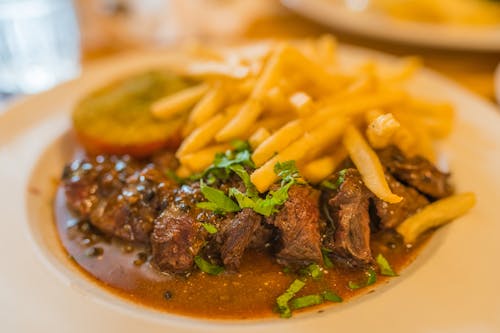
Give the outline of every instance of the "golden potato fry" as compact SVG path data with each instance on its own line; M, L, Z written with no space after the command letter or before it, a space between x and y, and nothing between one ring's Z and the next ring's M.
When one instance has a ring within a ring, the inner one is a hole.
M293 160L299 164L305 162L307 159L314 158L317 153L340 138L345 127L347 120L343 118L331 119L326 123L310 132L306 132L302 137L292 143L257 169L251 175L251 182L255 185L259 192L265 192L278 179L274 171L274 167L277 162L283 162Z
M475 195L472 193L462 193L438 200L425 207L421 210L408 218L395 229L404 237L405 243L414 243L415 241L421 234L430 229L439 227L463 215L475 205L476 199Z
M302 91L298 91L294 93L289 97L289 104L299 117L304 117L309 115L313 112L314 104L310 95Z
M371 121L367 126L366 135L371 146L376 149L384 148L391 143L391 140L396 131L400 128L400 124L394 117L390 112L385 114L381 114Z
M213 140L216 133L223 127L225 123L227 118L222 114L218 114L201 126L197 128L187 137L183 141L181 145L177 150L176 155L178 158L182 156L199 150L204 147L208 144Z
M261 166L263 164L274 155L279 152L286 148L289 144L297 139L303 135L305 129L302 124L298 119L287 124L274 133L258 146L255 150L252 155L252 159L257 166Z
M215 113L221 109L225 100L225 96L228 94L220 82L207 92L199 102L195 105L190 114L188 121L188 123L192 123L197 126L203 123L212 117Z
M250 137L249 139L249 143L252 148L254 150L264 142L271 135L269 131L267 129L263 127L259 127Z
M235 117L229 121L227 125L220 131L216 137L217 142L226 142L238 138L239 133L248 131L260 115L262 110L261 100L265 95L279 80L285 56L293 49L285 44L284 44L277 47L267 62L252 91L249 99L243 106Z
M192 87L188 88L174 94L165 97L159 100L152 104L151 109L152 113L155 117L163 119L167 119L172 117L179 113L184 111L198 102L209 89L209 85L205 83Z
M239 110L237 114L221 129L215 137L217 142L227 142L236 139L241 138L241 133L245 133L249 131L259 116L262 110L261 104L258 100L252 99L246 102Z
M192 172L200 172L204 170L211 165L213 161L216 154L226 151L227 149L231 149L231 146L228 144L221 144L205 148L202 150L181 156L179 160L180 160L181 164L187 168Z
M300 169L302 176L307 180L312 183L319 183L333 173L340 164L343 161L347 158L348 154L345 148L341 144L331 149L335 149L334 153L329 155L318 158L307 163L302 167Z
M400 202L402 198L393 193L389 187L385 178L384 171L380 161L376 153L372 150L359 131L354 126L350 125L346 128L342 142L349 154L349 156L359 171L366 187L379 198L387 202L392 203Z

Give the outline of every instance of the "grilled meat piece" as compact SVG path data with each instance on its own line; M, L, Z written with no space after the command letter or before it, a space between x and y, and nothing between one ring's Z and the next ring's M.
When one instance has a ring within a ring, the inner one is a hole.
M122 157L110 156L96 156L98 157L75 161L66 167L63 176L63 180L68 206L82 219L88 219L90 223L106 234L134 242L149 243L149 236L153 228L153 221L167 205L170 195L170 191L177 185L160 171L156 169L154 164L149 164L131 159L127 156Z
M391 146L378 151L379 158L388 171L398 180L416 189L420 192L434 199L442 198L453 194L453 189L448 180L450 175L440 171L430 162L421 156L407 157L395 146Z
M200 222L196 221L193 215L178 209L167 209L156 219L151 238L153 261L160 270L181 273L189 271L192 267L194 262L194 258L198 253L203 245L207 234Z
M276 254L279 263L285 265L301 265L311 263L322 263L321 242L321 238L319 228L319 209L318 205L319 191L308 186L294 185L289 190L288 195L288 199L280 210L269 222L279 229L282 245L281 249Z
M239 267L241 258L243 255L246 248L249 247L254 235L261 224L262 216L258 214L251 209L245 208L234 216L233 218L229 218L221 231L222 237L222 245L220 250L222 259L225 266L231 270L237 270Z
M363 266L372 262L373 260L370 247L370 226L369 205L372 194L365 186L357 169L347 169L344 174L344 180L334 196L328 199L328 211L334 222L333 245L330 239L328 244L336 261L351 267Z
M406 186L399 182L389 174L387 172L385 176L391 191L404 199L398 203L390 204L376 197L374 199L376 209L376 213L380 219L380 227L385 229L390 228L394 228L401 223L408 217L412 215L421 208L429 204L427 198L419 193L415 189Z

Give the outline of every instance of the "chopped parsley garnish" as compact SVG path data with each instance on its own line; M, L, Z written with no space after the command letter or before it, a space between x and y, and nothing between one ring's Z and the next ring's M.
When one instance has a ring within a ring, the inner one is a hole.
M372 269L371 268L366 272L367 276L367 280L363 283L360 284L352 281L349 281L348 284L349 288L353 290L363 288L367 286L371 285L375 283L377 279L376 276L376 272Z
M298 279L295 279L285 292L276 299L276 301L281 318L287 318L291 317L291 310L288 303L295 295L298 292L304 287L305 284L306 283Z
M322 181L320 184L321 187L332 190L337 190L340 186L345 180L345 175L347 171L347 169L343 169L338 172L338 176L336 181L334 182L327 180Z
M215 265L207 261L200 256L195 256L194 259L195 263L201 271L212 275L217 275L223 272L224 268L217 265Z
M208 201L206 202L201 202L197 203L197 207L214 211L214 212L219 214L223 214L227 212L236 212L240 210L240 207L222 191L209 186L204 183L203 180L200 180L200 190L204 196Z
M218 230L217 229L213 224L209 223L202 223L202 225L209 234L213 234L217 233Z
M383 275L388 276L397 276L397 274L396 274L387 260L381 253L379 253L376 258L376 261L380 269L380 273Z
M261 198L256 191L255 186L251 183L249 175L243 167L235 165L231 166L231 170L235 172L244 182L246 189L246 193L243 193L234 187L229 190L229 196L234 197L241 208L250 208L261 215L268 216L278 211L277 207L285 203L288 198L288 191L291 186L295 184L302 184L303 181L293 160L281 163L277 163L274 168L275 173L281 178L281 187L276 190L272 190L268 192L265 198Z
M210 210L220 214L239 211L244 208L248 208L252 209L256 212L267 217L278 211L278 207L284 204L288 198L288 191L293 184L303 184L306 182L301 177L294 161L278 162L274 167L274 171L281 179L280 188L268 192L264 198L261 197L251 180L247 170L256 168L251 158L251 152L248 143L241 141L237 141L233 143L234 150L229 150L224 153L217 154L212 165L203 172L199 177L201 191L208 201L199 203L198 202L197 207ZM245 193L234 187L229 189L227 195L224 192L206 185L213 184L219 179L227 179L230 175L233 172L240 177L245 186ZM205 179L207 184L202 181ZM231 199L234 198L236 202Z

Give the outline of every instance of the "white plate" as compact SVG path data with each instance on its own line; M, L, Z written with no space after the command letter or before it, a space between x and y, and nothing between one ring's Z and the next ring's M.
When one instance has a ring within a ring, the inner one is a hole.
M312 313L287 320L280 319L254 322L208 322L155 312L115 297L84 278L70 264L60 250L52 224L51 199L55 179L59 178L63 163L70 158L75 145L69 133L71 108L79 97L112 77L142 68L174 61L173 55L143 54L109 59L85 70L82 78L21 101L0 116L0 210L1 214L0 251L0 326L2 332L190 332L201 330L211 332L330 332L334 331L407 332L500 332L500 297L498 256L500 252L500 226L498 214L500 179L500 116L493 106L434 73L422 69L411 85L411 89L425 96L453 101L457 109L455 131L441 147L449 162L458 191L474 191L478 197L478 204L469 214L441 230L410 268L373 293L337 307L330 308L320 314ZM391 61L390 57L368 51L341 46L341 57L350 61L376 57L384 61Z
M331 0L282 0L283 4L291 9L312 19L332 27L358 34L394 41L441 48L464 50L489 51L500 51L500 25L480 27L466 27L398 20L386 15L369 10L359 11L353 11L344 6L341 1Z

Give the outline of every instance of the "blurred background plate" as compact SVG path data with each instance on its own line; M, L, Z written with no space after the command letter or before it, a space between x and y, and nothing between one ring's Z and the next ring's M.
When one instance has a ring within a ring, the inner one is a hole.
M349 1L331 0L282 0L283 5L307 17L332 27L348 32L397 42L441 48L460 50L489 51L493 52L500 51L500 24L494 25L455 25L435 22L421 22L397 19L383 12L371 9L369 0L353 0Z

